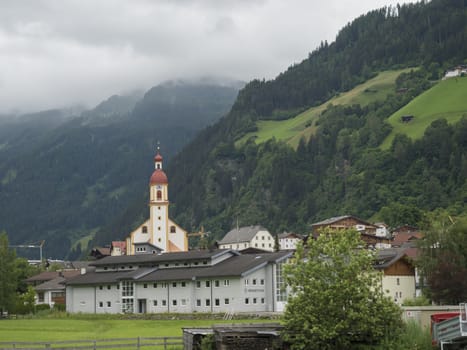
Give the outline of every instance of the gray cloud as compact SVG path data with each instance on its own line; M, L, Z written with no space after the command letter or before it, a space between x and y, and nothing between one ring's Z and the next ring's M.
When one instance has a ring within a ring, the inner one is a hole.
M28 111L65 106L81 103L91 106L113 94L140 88L146 89L168 79L219 75L247 81L256 78L271 79L292 64L301 61L323 40L332 41L340 28L357 16L375 8L407 1L384 0L329 0L325 2L310 0L235 0L159 0L66 0L25 0L21 1L0 1L0 113L13 110Z

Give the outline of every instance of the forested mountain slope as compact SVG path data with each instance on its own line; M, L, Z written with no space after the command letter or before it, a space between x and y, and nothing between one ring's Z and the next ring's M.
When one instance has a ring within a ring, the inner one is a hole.
M237 87L179 82L175 84L166 83L151 89L143 96L114 96L100 104L93 110L85 112L78 117L54 122L58 117L52 114L47 120L40 117L27 119L20 123L6 123L1 127L0 159L0 230L7 230L11 244L36 242L45 238L44 255L56 258L75 257L81 254L81 246L73 244L87 236L82 242L85 250L87 242L99 228L116 218L133 202L140 200L147 187L148 180L153 168L153 158L158 141L162 144L165 159L169 159L201 129L228 112L238 92ZM68 254L73 247L73 254Z
M464 213L467 194L467 122L465 118L450 126L445 120L435 120L416 142L405 136L397 136L387 151L378 148L392 130L387 118L432 86L448 67L462 63L467 56L467 18L465 1L434 0L430 2L403 5L396 8L376 10L358 18L341 30L333 44L324 43L301 63L291 67L272 81L252 81L241 91L230 113L213 126L206 129L172 160L167 171L171 182L171 199L175 204L173 212L177 222L189 229L197 229L202 223L216 239L236 224L262 224L274 232L289 230L308 233L311 222L341 214L352 214L367 218L376 217L394 225L402 223L417 223L423 212L446 207L455 214ZM314 133L309 140L302 140L296 149L274 139L257 145L253 141L238 143L247 133L257 130L257 120L287 119L352 88L383 70L417 67L397 77L395 89L382 100L364 104L330 105L322 112ZM402 219L397 213L406 213Z

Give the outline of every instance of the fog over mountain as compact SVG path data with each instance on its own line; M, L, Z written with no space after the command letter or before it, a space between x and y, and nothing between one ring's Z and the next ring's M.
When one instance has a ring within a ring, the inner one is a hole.
M5 68L0 72L0 114L6 115L79 105L90 108L113 94L126 95L135 89L145 90L166 80L207 76L223 76L245 81L257 78L271 79L295 62L299 62L323 40L332 41L340 28L355 17L372 9L411 1L403 0L325 1L293 0L215 1L211 0L157 1L135 0L69 1L65 2L27 0L0 3L0 66Z

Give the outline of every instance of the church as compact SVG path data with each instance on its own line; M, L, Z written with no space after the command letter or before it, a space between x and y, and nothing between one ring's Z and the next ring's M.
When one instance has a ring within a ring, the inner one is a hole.
M150 178L149 185L149 219L129 234L126 240L126 255L149 254L155 254L173 252L181 252L188 251L188 241L187 232L169 218L168 178L162 168L163 159L158 150L156 156L154 157L155 169Z

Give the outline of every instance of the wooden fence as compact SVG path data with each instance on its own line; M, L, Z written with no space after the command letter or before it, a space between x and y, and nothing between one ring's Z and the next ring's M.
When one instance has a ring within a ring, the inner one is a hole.
M3 350L50 349L59 350L86 349L140 349L140 348L172 350L177 349L183 349L183 337L139 337L137 338L120 338L96 340L74 340L47 342L19 342L21 341L0 342L0 349Z

